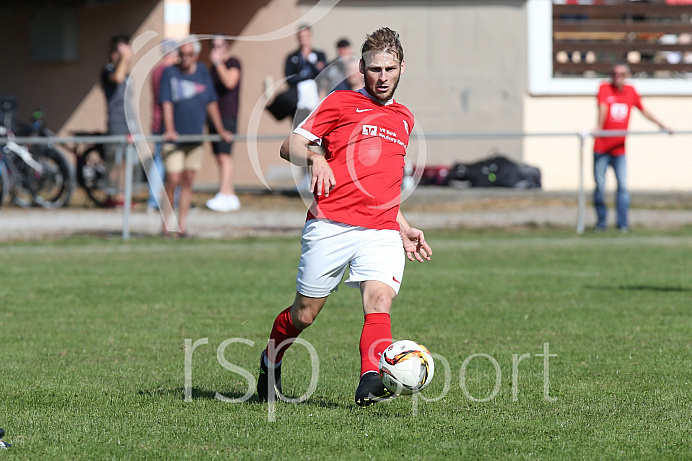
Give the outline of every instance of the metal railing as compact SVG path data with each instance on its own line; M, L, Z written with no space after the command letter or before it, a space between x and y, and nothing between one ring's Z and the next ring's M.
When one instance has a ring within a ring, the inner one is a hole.
M540 132L536 133L514 132L445 132L425 133L424 140L501 139L515 139L549 137L566 137L577 138L579 143L578 160L578 185L577 198L578 202L576 232L581 235L584 231L585 221L586 195L584 185L584 167L586 139L592 137L614 137L638 135L670 135L664 131L637 131L615 130L601 130L599 131L564 132ZM136 145L140 143L152 143L167 142L162 135L102 135L96 136L89 135L85 136L49 137L15 137L11 139L0 137L0 146L12 140L18 144L116 144L123 144L127 146L125 158L125 176L122 238L127 241L130 237L130 220L133 186L133 171L134 161L137 156ZM249 136L241 134L235 134L233 139L238 142L257 141L261 142L274 141L282 141L286 139L286 135L265 135ZM179 135L176 142L209 142L221 141L221 136L215 135ZM692 130L685 131L674 131L675 135L692 135Z

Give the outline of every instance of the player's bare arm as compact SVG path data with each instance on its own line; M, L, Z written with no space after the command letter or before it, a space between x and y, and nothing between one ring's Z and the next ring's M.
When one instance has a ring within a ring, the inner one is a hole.
M217 101L213 101L207 104L206 109L208 115L218 133L225 142L229 143L232 141L233 137L232 133L224 128Z
M607 116L608 108L607 104L601 102L598 106L598 113L597 126L596 130L598 131L602 130Z
M665 131L670 134L673 134L673 130L662 123L649 111L645 108L640 112L648 119L652 122L659 126L661 130Z
M162 104L163 119L164 125L164 131L163 136L166 141L172 142L177 140L178 134L176 130L175 131L173 104L169 101L164 101Z
M316 192L318 196L324 192L324 196L329 196L329 192L336 184L333 172L327 161L323 155L307 148L312 142L300 134L294 133L285 140L281 147L280 152L281 157L295 165L300 166L311 166L312 173L311 178L311 190Z
M119 60L114 71L110 74L109 79L112 83L121 84L125 82L129 69L132 60L133 54L131 47L125 43L118 43L118 52L120 56Z
M406 252L407 258L412 261L416 260L420 262L431 259L432 250L425 240L423 231L422 230L411 227L399 209L397 217L397 221L400 227L400 232L402 239L404 249Z

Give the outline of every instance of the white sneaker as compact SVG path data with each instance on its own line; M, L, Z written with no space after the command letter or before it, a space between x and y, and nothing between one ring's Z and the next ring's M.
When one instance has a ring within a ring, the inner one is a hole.
M241 207L238 197L235 195L228 195L217 193L214 197L206 202L206 207L214 211L221 212L225 212L234 211L240 209Z

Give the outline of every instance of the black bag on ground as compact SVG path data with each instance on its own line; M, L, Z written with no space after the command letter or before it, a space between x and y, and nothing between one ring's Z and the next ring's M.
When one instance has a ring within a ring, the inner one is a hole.
M288 116L293 117L297 109L298 97L296 86L291 86L288 90L277 95L271 104L265 107L273 116L278 122Z
M458 163L453 165L446 179L448 185L450 181L461 181L468 182L471 187L488 187L531 188L541 188L541 174L539 169L534 167L517 163L501 155L496 155L487 159L471 164L466 164Z

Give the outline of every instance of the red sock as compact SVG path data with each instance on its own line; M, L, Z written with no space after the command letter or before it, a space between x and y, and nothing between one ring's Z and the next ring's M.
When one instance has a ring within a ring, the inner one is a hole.
M366 315L360 341L361 369L361 376L365 373L371 371L377 372L381 354L392 342L390 314L386 313L372 313Z
M274 364L280 363L285 352L292 343L286 344L279 349L279 347L284 341L297 338L301 331L293 325L290 316L290 311L291 307L288 307L278 315L274 322L270 337L270 341L274 341L273 345L275 354L275 358L269 357L269 352L267 349L268 355L268 361Z

